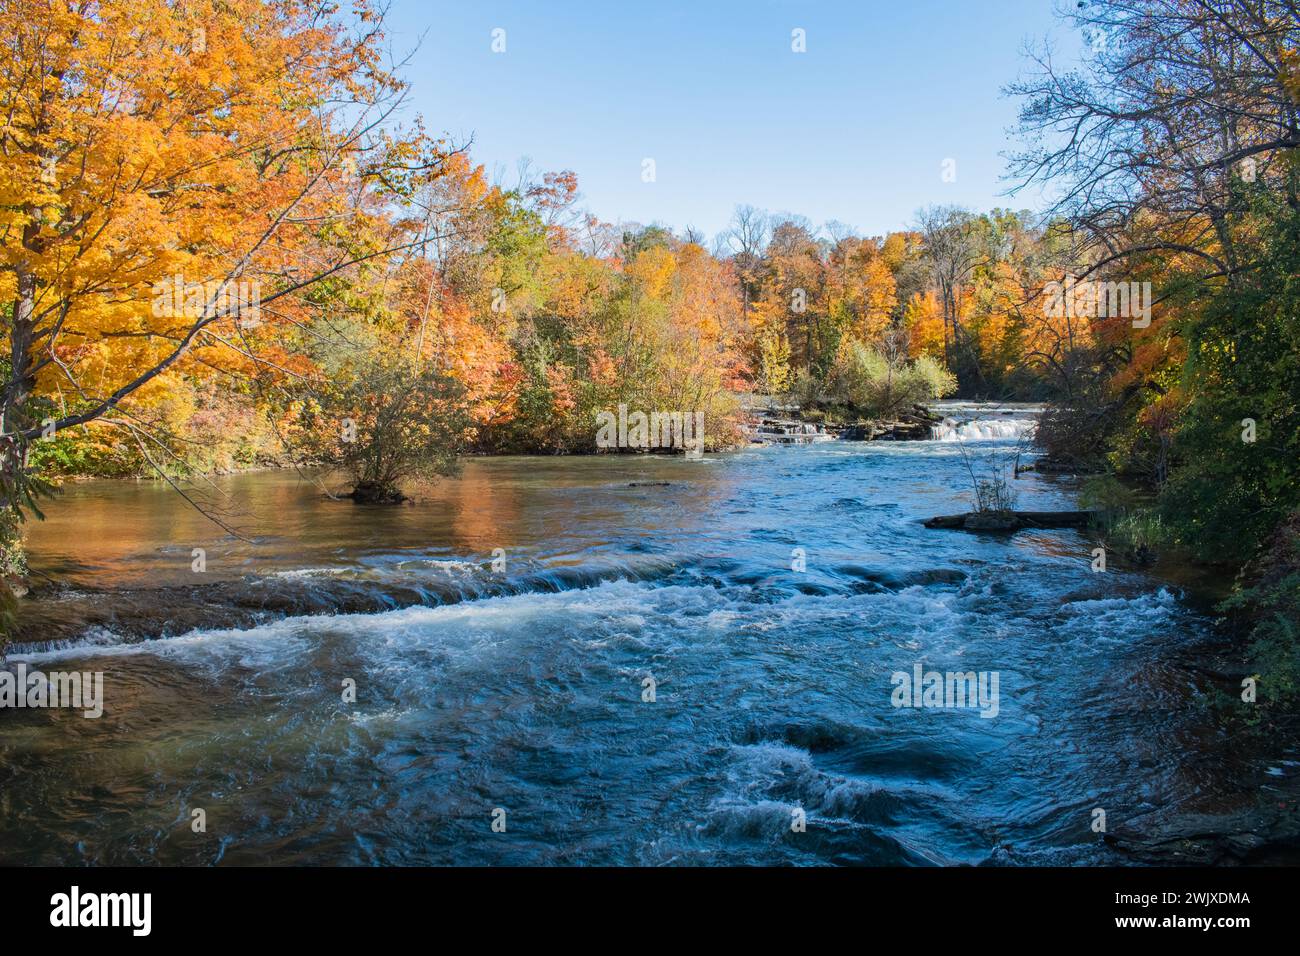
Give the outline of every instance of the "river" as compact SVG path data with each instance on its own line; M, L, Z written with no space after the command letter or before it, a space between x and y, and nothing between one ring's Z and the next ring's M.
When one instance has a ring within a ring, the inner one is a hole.
M105 713L96 720L62 708L0 712L0 862L30 864L1061 864L1125 862L1094 830L1097 808L1115 823L1226 799L1271 765L1232 751L1201 703L1207 685L1179 651L1212 638L1211 626L1170 583L1112 561L1104 574L1092 571L1092 541L1074 530L995 536L923 529L922 518L970 509L968 460L1009 459L1026 425L1023 412L952 407L964 419L933 441L760 447L693 460L678 457L474 458L411 507L367 507L325 498L313 483L288 470L220 478L206 492L240 536L221 531L161 483L97 481L73 485L28 534L39 586L6 666L104 673ZM987 708L896 706L894 675L917 668L997 676L996 716ZM1073 508L1072 482L1028 473L1016 482L1021 509Z

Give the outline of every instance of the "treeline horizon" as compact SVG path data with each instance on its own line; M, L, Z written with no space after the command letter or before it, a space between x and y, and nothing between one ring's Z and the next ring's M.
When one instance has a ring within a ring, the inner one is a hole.
M1044 310L1043 286L1068 274L1070 243L1062 228L1036 226L1029 211L977 213L947 205L921 210L915 227L867 238L834 221L817 229L804 217L738 205L731 224L707 245L695 230L602 221L580 207L579 179L573 171L537 172L522 163L516 185L491 184L468 152L449 150L414 203L425 215L422 227L432 238L412 252L354 267L311 296L306 321L281 321L257 305L275 286L245 279L222 290L231 298L228 335L240 343L223 361L183 359L156 380L132 427L99 418L32 445L32 462L49 478L224 472L257 466L336 462L342 453L327 446L367 412L355 391L393 371L391 359L402 353L445 374L438 411L462 427L452 444L461 452L545 454L594 452L597 414L619 406L706 413L713 451L742 439L739 395L799 402L817 419L828 405L844 420L901 413L914 401L940 397L1043 400L1058 394L1051 367L1070 338L1087 333L1088 315L1048 316ZM197 317L220 279L179 273L154 281L140 297L155 318ZM921 384L884 403L865 387L873 377L921 369ZM62 393L32 398L44 421L79 404ZM307 383L294 361L316 377Z

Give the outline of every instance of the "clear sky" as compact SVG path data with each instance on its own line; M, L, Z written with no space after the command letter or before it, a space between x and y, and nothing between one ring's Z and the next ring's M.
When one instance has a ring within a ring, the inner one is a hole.
M429 130L472 139L474 158L512 184L518 159L529 156L538 170L575 170L585 205L604 220L694 226L710 237L723 228L737 203L805 215L816 225L836 218L871 236L906 226L924 204L953 203L976 209L1037 206L1037 196L1003 197L1004 152L1018 106L999 91L1023 69L1024 43L1050 36L1059 47L1078 48L1069 28L1053 16L1053 0L654 0L393 0L388 29L395 53L421 46L404 73L412 83L412 109L423 115ZM792 52L792 29L805 30L806 53ZM493 53L493 30L504 30L505 53ZM643 159L655 162L655 182L643 182ZM955 160L955 182L943 181L944 160Z

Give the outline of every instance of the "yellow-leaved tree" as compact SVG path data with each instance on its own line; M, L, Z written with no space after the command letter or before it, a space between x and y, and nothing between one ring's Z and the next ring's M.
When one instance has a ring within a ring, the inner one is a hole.
M390 122L404 95L404 86L382 67L382 18L368 0L360 0L346 17L306 0L223 0L222 4L163 0L6 0L0 7L0 324L5 346L0 374L0 573L17 569L16 525L42 490L29 468L31 444L84 423L112 424L140 443L143 455L167 454L148 412L173 377L195 360L236 375L279 366L258 349L307 305L304 290L352 265L428 239L392 210L439 167L441 144ZM346 240L355 224L374 240L361 247Z

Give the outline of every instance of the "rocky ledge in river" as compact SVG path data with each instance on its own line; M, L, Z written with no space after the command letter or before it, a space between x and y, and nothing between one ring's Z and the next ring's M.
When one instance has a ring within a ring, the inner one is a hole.
M944 419L924 407L918 405L892 420L861 421L843 426L838 437L844 440L865 441L882 441L926 440L932 438L932 428Z
M894 421L892 422L864 422L846 426L840 433L840 439L859 441L873 441L924 440L931 437L931 424L923 422Z

